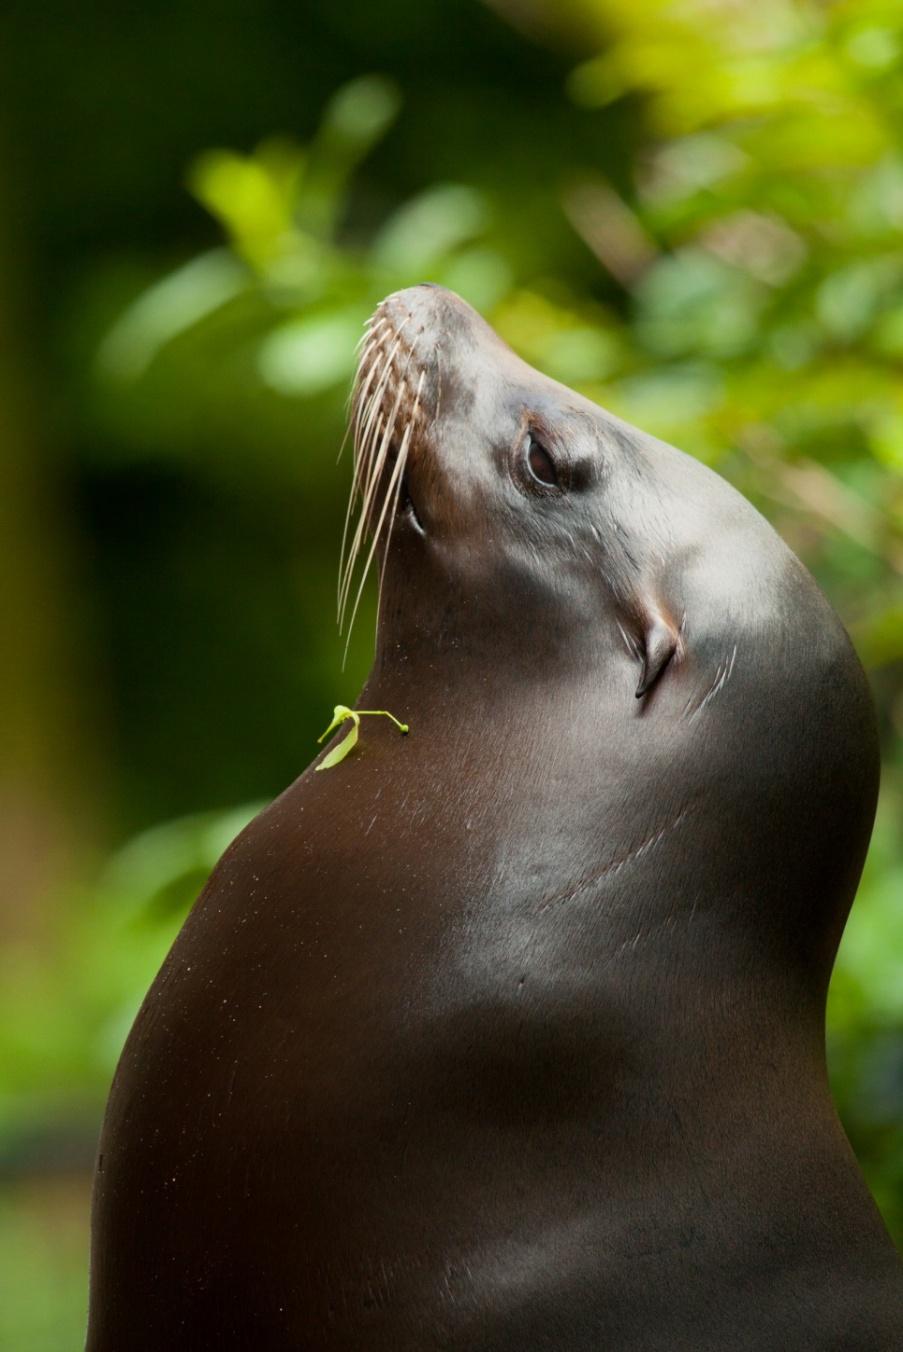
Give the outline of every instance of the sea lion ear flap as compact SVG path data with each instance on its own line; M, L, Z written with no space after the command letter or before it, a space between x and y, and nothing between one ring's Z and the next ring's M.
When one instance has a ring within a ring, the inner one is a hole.
M648 613L643 637L644 649L641 675L635 694L637 699L641 698L651 689L665 669L678 649L678 631L659 611L655 610Z

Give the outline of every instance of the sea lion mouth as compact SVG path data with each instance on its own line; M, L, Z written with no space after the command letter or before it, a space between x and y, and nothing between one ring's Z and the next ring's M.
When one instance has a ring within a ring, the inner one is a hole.
M401 485L396 512L396 516L400 517L405 516L409 519L413 527L421 537L426 537L426 531L420 518L410 492L410 485L409 474L406 472L402 474Z
M383 571L390 537L398 522L406 520L421 537L427 535L411 491L410 467L423 439L425 428L423 397L426 371L417 359L411 313L393 304L393 296L382 302L368 322L363 338L351 397L349 431L353 438L354 468L343 534L339 574L338 607L339 628L343 629L347 614L349 637L372 562L381 546L383 551ZM371 544L364 558L365 544L369 536Z

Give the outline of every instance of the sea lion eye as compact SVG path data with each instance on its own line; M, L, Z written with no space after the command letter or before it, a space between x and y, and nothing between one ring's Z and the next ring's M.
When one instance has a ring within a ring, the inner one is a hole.
M526 445L526 462L532 477L540 483L550 487L559 487L559 476L554 462L548 451L531 435L528 439Z

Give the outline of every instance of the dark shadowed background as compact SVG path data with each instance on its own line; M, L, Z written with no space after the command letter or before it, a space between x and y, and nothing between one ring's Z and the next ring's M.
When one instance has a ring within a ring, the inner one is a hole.
M391 289L428 278L458 289L530 362L718 468L762 509L812 569L851 630L876 693L885 760L882 803L871 855L832 989L828 1045L840 1112L890 1227L903 1237L903 867L900 850L903 701L903 9L893 1L717 0L348 0L342 5L233 0L206 7L149 0L141 7L7 1L0 23L0 586L2 600L0 1000L0 1347L66 1352L81 1345L86 1299L88 1187L99 1115L121 1043L140 1000L207 870L247 817L304 769L336 702L353 702L371 657L373 600L357 626L345 672L334 620L337 556L350 462L336 464L356 341L372 306Z

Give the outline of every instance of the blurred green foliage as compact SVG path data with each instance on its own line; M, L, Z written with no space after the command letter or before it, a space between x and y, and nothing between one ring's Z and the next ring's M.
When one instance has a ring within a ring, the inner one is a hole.
M850 627L877 694L885 768L879 824L830 995L829 1050L839 1109L891 1229L903 1238L903 908L903 604L903 11L896 3L765 0L753 6L686 0L511 0L418 8L398 0L375 14L363 1L302 22L287 4L254 21L229 0L217 34L160 8L133 74L156 94L175 50L208 101L181 86L139 108L111 74L135 151L117 154L101 121L79 123L98 165L96 183L75 182L37 108L29 124L40 220L34 262L36 292L58 297L35 340L49 404L46 475L69 511L82 562L57 583L91 657L80 674L98 757L96 831L79 877L52 907L52 930L14 935L3 949L0 994L0 1140L14 1178L32 1178L36 1139L97 1116L125 1031L189 904L223 847L254 809L303 769L335 699L352 700L369 663L373 611L359 624L346 673L331 619L347 466L335 468L356 341L368 314L387 291L429 278L471 300L529 362L715 466L760 506L812 569ZM54 1251L39 1207L20 1191L0 1214L0 1243L24 1292L36 1263L59 1266L59 1302L12 1301L0 1321L10 1346L61 1348L77 1340L84 1299L77 1244ZM70 30L38 30L23 9L16 34L72 105L119 67L99 26L77 65L64 61Z

